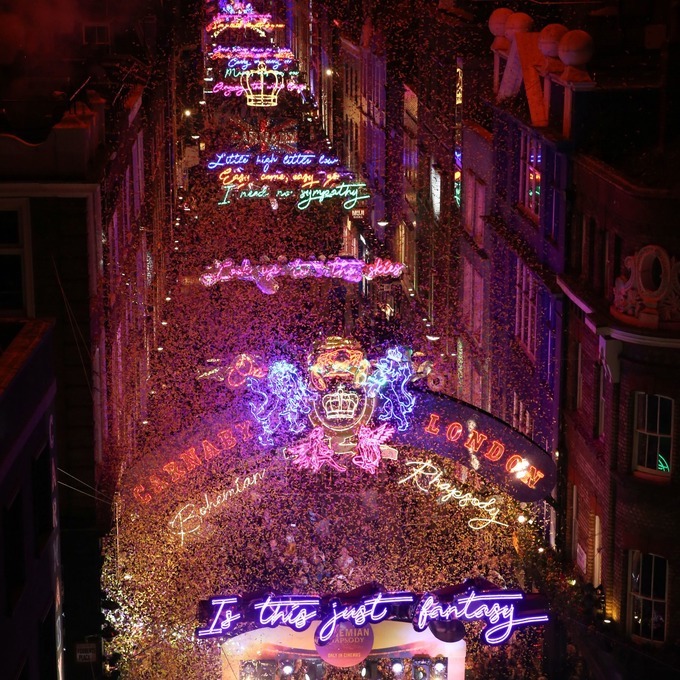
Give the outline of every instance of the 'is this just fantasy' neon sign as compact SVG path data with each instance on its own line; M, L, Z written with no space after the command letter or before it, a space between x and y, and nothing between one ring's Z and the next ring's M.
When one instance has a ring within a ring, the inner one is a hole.
M543 606L536 606L535 599L529 599L522 591L498 589L486 581L481 587L472 580L456 588L448 588L434 593L390 592L373 592L362 597L333 596L322 598L306 595L273 595L250 599L233 596L214 597L210 599L211 612L209 625L195 631L198 638L227 636L239 633L239 624L248 623L263 627L287 626L296 631L305 631L316 619L320 622L314 633L317 644L324 645L331 641L340 623L346 621L358 627L387 620L410 621L416 631L421 632L433 624L482 621L486 624L481 636L484 642L495 645L505 642L519 627L547 623L548 615ZM447 591L454 591L447 596L440 594Z

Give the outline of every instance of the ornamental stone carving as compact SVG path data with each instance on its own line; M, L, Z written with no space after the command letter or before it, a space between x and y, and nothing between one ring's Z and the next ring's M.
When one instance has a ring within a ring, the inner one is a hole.
M614 287L614 301L610 312L620 320L635 326L652 329L680 329L680 261L670 257L663 248L655 245L649 245L624 259L624 273L616 279Z

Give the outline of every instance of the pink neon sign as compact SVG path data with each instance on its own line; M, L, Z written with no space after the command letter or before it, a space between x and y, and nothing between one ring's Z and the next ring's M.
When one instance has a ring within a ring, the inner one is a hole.
M239 280L252 280L264 293L272 294L278 290L278 284L273 280L279 277L286 276L297 279L313 277L318 278L339 278L356 284L364 280L372 280L379 277L399 277L407 265L378 258L370 264L358 259L346 259L337 257L326 261L317 260L305 261L298 259L285 263L276 262L254 266L247 258L238 266L230 258L222 261L216 260L211 268L199 277L201 282L206 288L222 281Z

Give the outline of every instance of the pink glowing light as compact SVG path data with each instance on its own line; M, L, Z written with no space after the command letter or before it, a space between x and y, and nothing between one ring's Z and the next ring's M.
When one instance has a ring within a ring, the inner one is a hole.
M326 464L340 472L344 472L347 470L334 460L335 452L331 449L326 441L325 430L321 427L315 427L307 437L298 443L289 447L286 452L288 456L292 458L293 464L303 469L309 469L316 473Z
M375 474L380 465L382 454L381 446L394 435L394 429L389 423L385 423L375 429L362 425L360 426L357 433L357 453L352 459L352 463L361 469L371 474Z
M363 279L370 280L379 277L399 277L405 268L405 264L377 258L373 263L367 263L358 259L346 259L337 257L326 261L317 260L305 261L297 259L285 264L280 262L258 265L254 265L247 259L242 261L241 265L235 265L232 260L215 261L213 267L198 277L203 286L210 287L222 281L239 280L253 280L263 292L271 294L279 290L274 278L289 276L296 279L312 277L317 278L338 278L354 283L360 283Z

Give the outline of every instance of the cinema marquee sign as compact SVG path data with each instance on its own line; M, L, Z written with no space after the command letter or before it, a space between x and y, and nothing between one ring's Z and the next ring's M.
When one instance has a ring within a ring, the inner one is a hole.
M351 593L321 597L302 595L269 595L262 597L217 596L210 599L211 612L209 625L195 630L198 638L234 636L254 627L270 627L287 626L298 632L306 630L315 621L319 621L315 634L315 643L321 647L333 639L339 625L343 622L359 627L388 620L411 622L417 633L429 628L444 641L454 641L445 630L466 622L483 621L485 625L480 638L489 645L496 645L507 641L516 629L529 625L545 624L549 619L544 601L540 596L528 595L521 591L499 589L489 582L477 579L430 593L394 592L360 589L365 594L357 596Z

